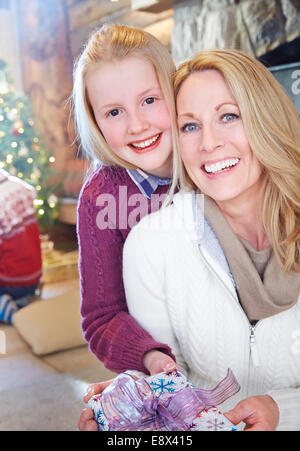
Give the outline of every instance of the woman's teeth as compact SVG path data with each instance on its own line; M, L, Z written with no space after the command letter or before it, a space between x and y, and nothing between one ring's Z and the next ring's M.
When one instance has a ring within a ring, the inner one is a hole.
M237 158L235 159L231 159L225 160L221 162L215 163L217 164L204 165L205 171L208 173L218 173L225 169L229 168L227 167L232 167L236 165L239 161L239 159Z
M131 145L137 149L143 149L152 145L157 141L160 135L159 133L158 135L154 137L143 142L135 143L131 143Z

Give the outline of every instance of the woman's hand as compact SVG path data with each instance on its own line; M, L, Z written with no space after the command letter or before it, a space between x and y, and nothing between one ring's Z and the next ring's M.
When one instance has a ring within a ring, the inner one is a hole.
M80 431L98 431L98 426L94 418L92 409L86 408L81 412L78 423L78 427ZM87 389L86 395L84 397L84 401L86 404L93 395L102 393L106 387L108 387L113 380L114 379L98 383L91 384Z
M147 369L151 375L159 373L164 371L166 372L170 372L176 368L180 369L171 357L164 353L155 349L145 352L143 359L143 364Z
M247 431L274 431L278 425L279 419L279 409L277 404L270 395L263 395L257 396L250 397L239 402L234 409L231 410L224 414L235 426L242 421L246 423L244 430Z

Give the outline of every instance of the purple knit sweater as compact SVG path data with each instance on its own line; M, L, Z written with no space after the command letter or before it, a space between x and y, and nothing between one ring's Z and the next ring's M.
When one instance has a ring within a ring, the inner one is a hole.
M125 228L128 217L135 215L134 211L139 204L128 206L128 198L136 194L143 197L143 203L148 202L148 213L150 213L150 200L143 196L124 168L103 167L92 173L84 184L80 194L78 210L77 232L79 245L79 265L81 297L82 330L91 350L104 364L111 371L120 372L130 369L148 372L141 362L145 352L151 349L157 349L169 355L175 360L170 348L166 345L155 341L129 314L127 308L122 277L122 254L124 242L130 230L129 225ZM113 205L114 201L116 206L116 215L105 215L108 205ZM163 194L167 191L169 185L157 187L155 194ZM111 226L103 230L97 226L107 220L111 221ZM100 201L99 195L107 194L108 203ZM123 197L127 192L127 199Z

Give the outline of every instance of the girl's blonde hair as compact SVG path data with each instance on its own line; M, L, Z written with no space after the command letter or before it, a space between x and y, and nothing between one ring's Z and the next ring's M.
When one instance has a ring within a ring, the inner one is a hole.
M198 53L193 59L182 64L176 72L174 83L175 96L177 96L183 82L189 75L197 71L216 70L222 74L238 104L246 133L251 149L264 168L265 176L265 194L262 215L263 223L276 255L284 271L294 270L299 271L300 241L300 120L297 110L282 87L268 70L258 61L244 53L236 50L209 50ZM182 164L178 151L175 146L174 153L174 177L178 178L182 188L195 189Z
M87 94L86 81L88 73L100 63L110 62L134 56L143 58L151 62L155 68L162 91L172 119L176 117L172 80L175 69L174 63L166 47L157 39L149 33L137 28L124 25L110 24L102 27L93 33L76 63L74 69L74 80L72 98L75 125L77 132L77 138L80 142L84 157L94 161L100 161L107 165L117 165L129 168L136 168L134 166L115 155L108 146L95 120L94 114Z

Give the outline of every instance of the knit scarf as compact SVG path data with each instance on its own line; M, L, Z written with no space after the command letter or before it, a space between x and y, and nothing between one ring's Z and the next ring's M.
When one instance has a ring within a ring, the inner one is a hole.
M288 273L283 272L277 260L273 251L261 278L247 251L224 217L216 203L210 198L205 195L204 202L204 213L207 220L212 227L220 243L229 265L232 273L235 280L240 302L249 320L253 321L272 316L290 308L297 303L300 291L300 273L292 271Z

